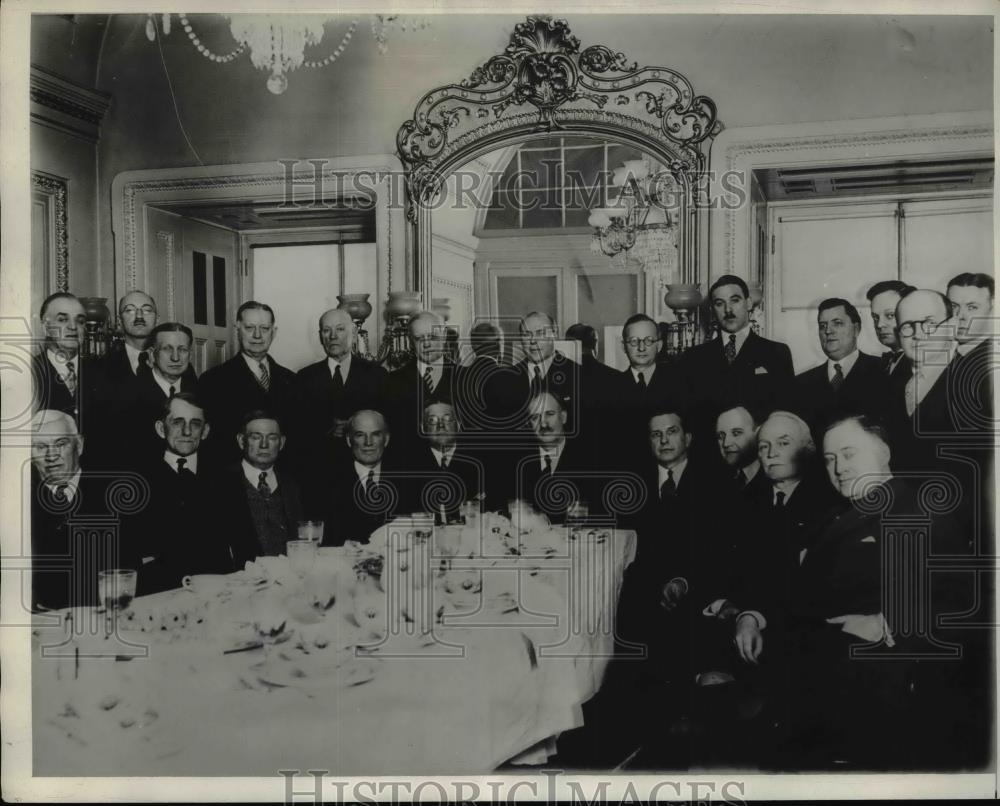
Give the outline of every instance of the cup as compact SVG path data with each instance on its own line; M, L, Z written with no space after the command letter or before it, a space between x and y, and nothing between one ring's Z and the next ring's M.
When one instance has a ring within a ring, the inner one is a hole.
M197 594L214 594L219 592L227 586L227 580L224 575L210 574L201 574L197 575L189 575L182 578L181 583L183 587Z
M324 531L324 522L316 520L305 520L298 522L297 536L299 540L309 540L318 544L322 542Z
M111 569L98 571L98 592L99 602L107 611L119 611L127 608L135 596L137 580L137 571L129 569Z
M310 539L288 540L285 547L290 569L302 579L311 568L315 561L317 553L317 543Z

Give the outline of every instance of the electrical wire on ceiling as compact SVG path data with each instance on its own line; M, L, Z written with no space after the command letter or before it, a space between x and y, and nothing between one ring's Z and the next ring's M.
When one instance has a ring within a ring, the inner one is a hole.
M204 166L204 164L192 143L182 122L177 103L174 91L162 49L161 37L158 30L156 36L156 41L165 78L167 82L177 122L180 129L189 148L194 155L199 165Z

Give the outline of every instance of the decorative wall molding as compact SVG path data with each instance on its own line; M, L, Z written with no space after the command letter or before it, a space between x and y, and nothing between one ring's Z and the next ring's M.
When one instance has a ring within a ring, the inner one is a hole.
M432 281L435 287L434 296L441 296L442 292L450 296L455 296L450 292L453 290L462 296L465 301L466 309L469 313L471 318L475 309L474 304L474 288L473 283L457 280L452 278L435 276ZM474 322L470 321L465 324L470 328Z
M171 232L159 231L156 234L157 239L162 245L164 252L164 264L167 273L166 282L167 293L166 306L166 317L168 321L175 321L175 296L174 289L175 285L174 252L175 235Z
M52 247L51 261L55 264L49 267L55 278L55 291L69 292L69 254L68 245L67 182L64 178L32 170L31 177L33 190L47 197L47 202L51 207L50 221L52 226L52 231L49 236Z
M458 257L472 261L476 258L476 246L471 244L462 242L434 232L433 237L433 244L435 248L443 250L452 254Z
M29 97L32 103L31 118L34 122L95 143L99 135L99 128L111 102L111 95L83 87L36 65L30 65Z
M946 158L960 155L992 153L994 135L990 116L971 113L960 115L941 115L840 122L726 131L716 143L723 155L724 172L740 172L744 177L757 168L793 166L797 168L843 164L863 164L891 159ZM750 205L719 212L721 232L713 237L710 279L726 273L747 276L749 269ZM796 136L791 133L804 130L812 132ZM841 131L829 131L836 126Z

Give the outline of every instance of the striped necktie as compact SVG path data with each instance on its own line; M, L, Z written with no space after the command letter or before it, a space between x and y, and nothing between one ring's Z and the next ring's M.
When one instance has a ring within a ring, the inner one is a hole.
M78 378L73 361L71 360L66 363L66 369L67 371L64 380L64 382L70 394L75 394L77 388Z
M269 391L270 385L270 378L268 364L266 356L259 360L260 374L259 380L261 385L265 391Z

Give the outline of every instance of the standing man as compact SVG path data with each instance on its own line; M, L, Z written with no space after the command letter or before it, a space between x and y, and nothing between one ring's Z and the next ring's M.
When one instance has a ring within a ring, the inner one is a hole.
M96 389L99 385L100 368L97 362L80 354L87 324L83 306L75 295L65 292L57 292L46 298L41 305L39 316L44 333L42 348L32 359L32 377L38 386L33 397L34 410L55 410L62 411L72 416L81 430L89 427L97 412L93 411Z
M237 438L243 418L251 410L270 410L284 422L292 418L295 374L278 363L268 353L277 332L273 310L267 304L251 300L242 304L237 311L234 327L239 347L238 354L220 365L206 371L200 379L199 393L207 408L207 414L215 432L211 449L219 466L224 466L236 461L241 455Z
M303 518L300 488L287 472L276 466L280 454L285 448L286 440L278 417L261 409L245 414L235 441L241 454L241 460L231 465L222 473L216 491L216 510L220 518L220 527L229 533L237 569L259 556L275 556L284 554L287 540L297 538L297 522Z
M135 290L128 293L120 299L118 307L118 317L124 337L123 342L116 342L103 358L106 382L118 385L133 380L142 369L149 369L149 355L146 350L148 337L157 323L157 309L154 299L142 291Z
M385 383L385 398L388 418L399 449L405 453L411 451L419 442L423 411L427 404L433 401L452 403L455 380L455 366L445 359L445 343L446 333L444 321L439 315L429 311L421 311L412 317L409 323L409 336L414 360L391 373Z
M883 372L901 384L906 382L909 376L910 368L896 332L896 307L901 297L914 288L898 279L877 282L868 291L866 295L871 307L871 316L878 340L888 351L884 353L881 358Z
M821 434L832 420L850 414L862 414L877 418L884 416L887 404L888 388L885 371L879 359L860 352L856 346L861 330L861 318L855 306L845 299L829 298L820 302L817 318L820 346L827 358L824 364L799 374L795 380L797 409L816 434Z
M293 429L293 443L301 479L314 475L331 457L340 456L346 460L348 452L344 440L348 420L357 410L379 407L386 371L373 362L352 354L356 328L350 315L343 309L328 309L319 319L318 328L320 341L326 354L325 358L302 369L297 374L297 405L296 424Z
M501 329L491 321L479 321L472 327L469 338L473 354L473 358L458 370L453 391L453 401L456 416L475 434L489 433L492 429L489 389L496 383L499 376L503 375L509 378L512 374L503 361L503 345Z
M760 472L761 467L758 455L758 444L757 439L759 424L756 417L745 407L739 406L722 411L716 422L716 439L720 454L725 465L725 472L731 480L736 491L745 495L756 502L769 494L767 478Z
M988 360L992 351L991 340L993 333L992 315L994 292L994 278L984 273L962 273L951 279L947 287L947 293L957 325L956 337L957 341L957 352L960 357L970 357L975 361Z
M787 345L760 337L752 332L750 320L751 304L745 280L732 275L722 275L711 285L709 299L720 330L720 338L691 348L684 355L680 365L692 406L698 417L695 426L695 435L704 435L705 443L721 410L740 404L750 410L767 413L781 406L791 392L794 376L791 353Z

